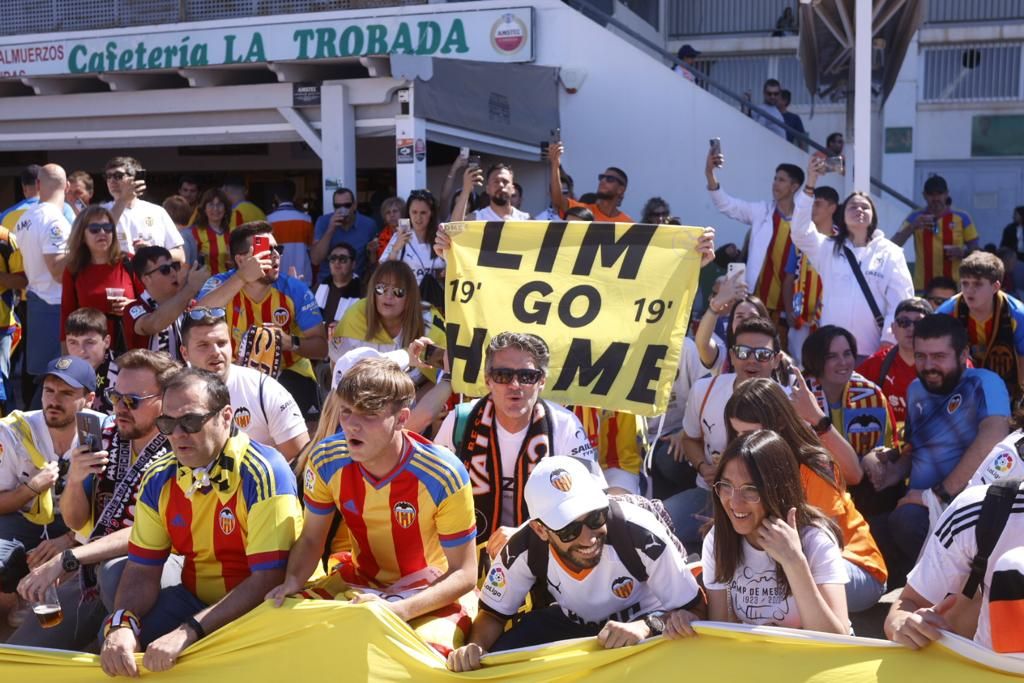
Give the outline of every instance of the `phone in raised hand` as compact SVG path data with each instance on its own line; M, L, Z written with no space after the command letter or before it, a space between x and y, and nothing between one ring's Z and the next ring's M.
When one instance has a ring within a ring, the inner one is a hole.
M271 252L270 240L268 235L254 235L252 239L253 241L253 255L258 256Z
M421 357L421 361L428 366L436 368L443 368L443 364L445 355L445 349L433 344L427 344Z
M727 264L727 278L731 280L736 279L743 279L745 276L746 264L741 262L736 262Z
M96 414L83 411L76 413L76 420L80 446L87 446L90 452L94 452L103 450L102 432L102 425L100 417Z

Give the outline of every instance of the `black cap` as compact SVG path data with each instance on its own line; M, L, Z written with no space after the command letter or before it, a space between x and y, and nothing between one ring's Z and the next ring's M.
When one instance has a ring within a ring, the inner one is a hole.
M948 186L946 181L942 176L934 175L927 179L924 185L924 194L933 194L948 193Z
M677 56L682 59L700 56L701 52L695 49L689 44L684 44L678 51Z

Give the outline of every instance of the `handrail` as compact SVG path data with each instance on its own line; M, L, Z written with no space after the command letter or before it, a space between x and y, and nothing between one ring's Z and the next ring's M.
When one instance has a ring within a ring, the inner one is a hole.
M828 154L829 150L823 145L814 140L804 132L793 128L774 116L766 109L716 81L705 73L689 65L685 65L678 57L600 9L581 0L564 0L565 3L602 25L612 25L645 47L667 59L675 66L681 66L693 74L698 82L709 84L737 102L742 110L755 111L763 117L772 121L772 125L782 128L794 138L821 152ZM918 208L917 203L873 176L869 178L871 184L912 209Z

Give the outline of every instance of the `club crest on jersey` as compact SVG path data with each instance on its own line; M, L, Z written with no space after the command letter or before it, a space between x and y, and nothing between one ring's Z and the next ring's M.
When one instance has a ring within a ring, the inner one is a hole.
M622 599L627 599L632 594L635 584L634 579L630 577L619 577L612 582L611 589L615 596Z
M288 323L290 319L290 312L285 308L281 307L274 310L272 316L275 324L284 328Z
M947 413L951 415L958 409L962 402L962 395L958 393L951 397L946 406Z
M549 480L552 486L562 492L569 492L572 486L572 478L568 471L560 468L553 471L550 476Z
M393 508L395 519L402 528L409 528L415 521L417 513L416 508L410 503L402 501L395 504Z
M222 509L218 515L218 522L221 532L225 535L230 535L236 530L236 519L233 513L228 509Z
M246 429L251 423L251 413L246 407L239 407L234 414L234 423L241 429Z

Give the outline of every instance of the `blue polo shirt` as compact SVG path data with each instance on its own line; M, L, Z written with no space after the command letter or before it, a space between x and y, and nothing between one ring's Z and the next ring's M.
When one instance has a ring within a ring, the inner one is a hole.
M332 237L328 252L338 244L347 243L356 250L356 260L355 273L361 276L365 273L367 264L366 253L366 245L377 235L378 229L374 220L356 211L354 224L347 230L342 227L337 228ZM317 219L314 229L314 243L320 240L327 231L333 212L324 214ZM319 275L320 281L327 281L331 274L326 259L320 266Z

